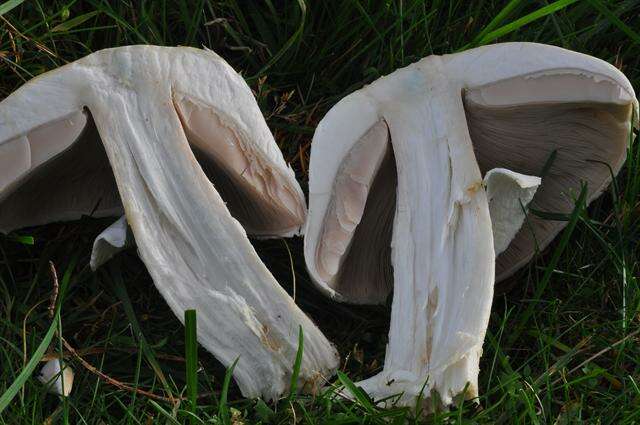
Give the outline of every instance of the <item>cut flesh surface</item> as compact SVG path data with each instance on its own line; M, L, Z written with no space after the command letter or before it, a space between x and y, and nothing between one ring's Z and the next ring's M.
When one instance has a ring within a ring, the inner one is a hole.
M387 124L381 120L369 129L350 151L344 160L337 178L334 194L316 256L318 272L324 280L334 285L336 292L350 299L355 299L364 303L377 300L369 298L367 291L371 290L377 294L389 294L390 271L390 250L391 232L395 203L396 172L392 149L389 140L389 130ZM376 232L358 232L358 229L370 230L376 228ZM366 281L368 285L360 284Z
M271 165L266 157L251 144L243 142L248 137L226 123L231 121L223 111L218 111L209 105L185 95L174 93L174 102L189 141L206 174L212 181L228 204L231 213L243 226L248 233L256 236L293 235L297 232L306 214L304 204L300 202L300 189L297 184L293 184L288 173L284 173Z
M310 392L335 370L338 358L334 348L268 272L248 240L239 219L262 236L294 234L305 218L304 198L291 170L285 163L245 81L214 53L195 49L131 46L101 51L32 80L0 103L0 161L18 164L0 176L0 229L5 231L24 226L77 218L84 214L114 215L123 209L134 236L139 253L160 293L181 321L185 309L198 310L198 341L228 367L238 358L233 374L244 396L275 399L288 389L298 346L299 327L304 329L304 349L298 388ZM210 105L212 111L225 111L213 121L213 128L203 128L186 113L184 104ZM74 117L65 134L50 132ZM46 202L55 213L51 216L40 212L40 202ZM33 136L48 126L50 141ZM220 155L246 155L239 166L234 159ZM76 118L90 117L82 130ZM211 181L202 169L215 169ZM46 154L41 145L56 144ZM201 166L196 157L211 162ZM40 157L44 158L42 165L31 160ZM209 146L226 142L231 147ZM229 211L236 210L237 220Z
M466 389L465 397L477 397L479 361L490 310L497 269L502 279L521 267L535 252L534 240L542 249L562 227L563 222L547 222L527 213L527 206L550 212L569 212L582 181L588 182L588 200L594 199L612 179L607 163L615 173L621 168L629 135L632 108L637 108L634 91L622 73L603 61L550 46L527 43L507 43L442 57L432 56L397 71L342 99L320 122L312 142L309 190L309 215L305 231L305 257L312 280L326 294L338 300L354 303L382 303L394 288L388 346L383 371L359 384L376 400L402 393L399 403L413 406L419 393L427 400L435 390L445 405Z

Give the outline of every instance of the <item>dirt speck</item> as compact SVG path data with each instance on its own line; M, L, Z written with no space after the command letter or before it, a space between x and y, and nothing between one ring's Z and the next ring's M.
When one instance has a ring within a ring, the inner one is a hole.
M263 345L272 351L276 352L281 349L281 345L277 341L270 337L270 328L263 324L261 329L261 333L260 338Z

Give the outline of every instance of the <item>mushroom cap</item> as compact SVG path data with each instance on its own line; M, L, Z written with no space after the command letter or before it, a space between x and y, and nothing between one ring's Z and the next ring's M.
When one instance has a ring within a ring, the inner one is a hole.
M470 50L461 54L444 56L453 77L461 79L468 127L482 174L493 168L502 167L519 173L539 176L543 178L530 207L539 211L568 214L573 208L582 182L587 184L587 205L599 196L623 165L630 140L631 125L637 125L638 102L631 84L621 71L601 59L553 46L533 43L504 43ZM496 282L504 280L528 263L537 250L543 250L566 225L566 221L550 221L529 213L526 226L522 227L510 244L496 259Z
M91 116L92 105L87 102L89 94L108 89L109 82L86 78L87 71L93 68L104 68L106 73L122 73L121 80L130 79L131 90L163 90L169 80L173 106L177 111L194 154L205 172L221 194L232 214L250 234L263 237L297 234L307 214L304 196L295 179L294 172L285 162L247 84L226 62L213 52L184 47L126 46L96 52L31 80L2 101L0 120L0 231L5 232L24 227L77 219L84 215L98 217L122 215L123 209L107 158ZM163 75L153 75L153 67L144 67L150 57L166 68Z
M552 46L533 43L502 43L438 57L444 65L454 95L462 96L468 129L482 175L495 168L505 168L520 174L542 177L542 182L531 203L532 209L556 213L570 213L582 181L588 184L587 202L592 201L605 189L624 162L629 141L632 116L638 117L638 103L631 85L623 73L607 62L587 55ZM407 99L414 95L420 79L429 79L429 63L434 57L428 57L376 81L342 99L327 113L318 126L312 143L309 188L309 214L305 230L305 259L312 279L326 294L341 300L357 303L383 303L392 287L373 280L369 289L354 289L352 283L340 281L340 271L353 250L362 250L362 245L354 246L361 221L367 217L367 207L351 205L351 210L361 212L352 219L349 235L341 238L337 258L332 259L334 273L331 280L319 269L318 250L335 237L325 235L325 218L331 215L336 202L336 186L358 145L364 143L370 146L368 161L379 163L386 151L379 153L372 147L384 142L372 142L369 131L385 116L381 113L380 101L390 105L403 99L405 89ZM544 220L529 213L525 223L509 245L496 259L496 282L505 279L527 263L538 249L545 249L567 222ZM364 181L366 203L373 195L374 172ZM387 233L393 219L392 215L373 226ZM388 246L379 248L379 263L388 262ZM362 282L371 282L369 264L360 274ZM386 191L395 183L386 178ZM395 202L395 197L390 195L387 202ZM361 232L372 234L371 227ZM389 167L396 168L392 160Z

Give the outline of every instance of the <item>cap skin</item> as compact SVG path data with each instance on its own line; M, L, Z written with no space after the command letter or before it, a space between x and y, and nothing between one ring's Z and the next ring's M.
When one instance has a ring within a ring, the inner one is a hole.
M296 353L300 325L304 330L304 350L298 388L311 390L334 371L338 361L335 349L285 292L262 263L247 238L243 225L259 236L281 236L296 233L305 219L304 197L291 169L287 166L246 82L214 52L195 49L146 46L130 46L103 50L31 80L0 103L0 230L5 232L21 227L75 219L85 214L99 216L118 215L123 209L140 254L158 290L181 321L185 309L198 310L198 341L228 367L239 358L233 375L245 397L278 398L289 386Z
M511 275L534 255L536 246L543 249L563 227L563 222L547 222L526 213L527 206L549 212L569 212L573 207L572 195L577 194L582 180L588 183L588 201L594 199L611 181L608 163L616 174L622 165L629 140L632 112L638 105L631 85L619 70L599 59L551 46L529 43L509 43L487 46L452 55L431 56L384 77L342 99L325 116L316 130L311 149L308 216L305 232L305 258L312 280L324 293L338 300L354 303L383 303L394 287L389 342L383 371L359 384L376 399L402 393L399 403L413 406L419 393L428 400L433 390L446 405L468 385L465 397L476 397L478 365L492 301L494 281Z

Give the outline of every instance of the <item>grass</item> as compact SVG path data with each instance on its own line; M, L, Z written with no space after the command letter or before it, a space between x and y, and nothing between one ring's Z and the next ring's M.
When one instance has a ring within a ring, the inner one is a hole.
M377 371L383 363L390 307L356 307L331 303L312 288L301 255L301 240L254 242L265 263L291 295L296 287L296 301L319 325L341 352L341 373L332 381L333 390L319 396L288 396L276 403L242 399L228 372L201 348L194 358L194 345L157 292L135 252L126 253L95 275L86 267L92 241L108 222L96 219L39 227L0 237L0 396L15 388L17 394L0 415L1 424L40 423L140 424L157 423L401 423L424 420L429 423L640 423L639 264L640 252L640 146L630 146L627 164L612 187L587 209L576 208L566 232L513 279L513 290L496 296L481 363L479 400L458 404L452 410L417 419L406 409L379 410L364 396L350 403L337 396L337 390ZM318 120L341 97L384 74L427 55L448 53L490 42L514 40L550 43L597 56L620 67L638 88L640 80L640 0L477 1L357 0L292 1L254 0L157 0L135 1L13 0L0 3L0 99L30 78L102 48L138 43L205 46L218 52L247 78L284 154L306 186L310 140ZM51 338L50 351L62 352L76 373L73 392L64 402L45 392L41 384L25 374ZM51 320L47 308L53 288L48 265L50 259L69 281L60 288L58 313ZM97 373L108 374L116 383L98 379ZM193 381L194 359L198 358L197 382ZM70 354L70 346L85 362Z

